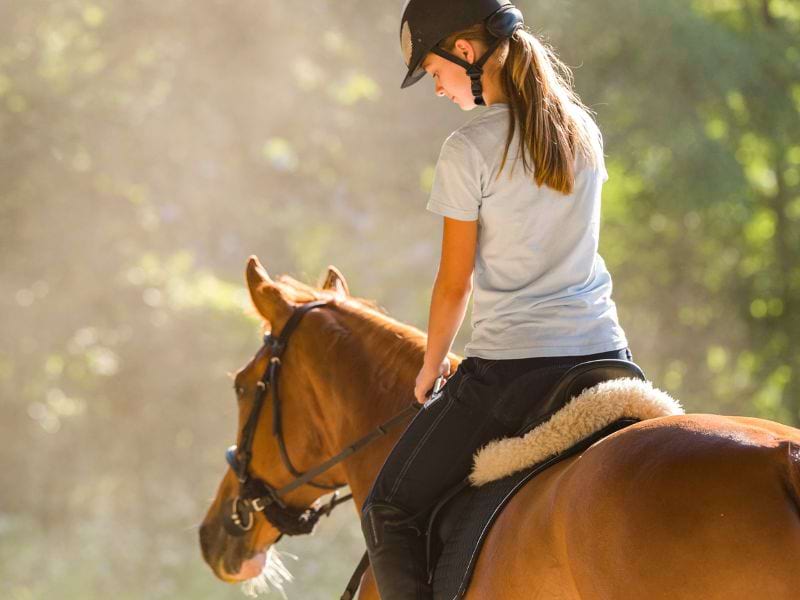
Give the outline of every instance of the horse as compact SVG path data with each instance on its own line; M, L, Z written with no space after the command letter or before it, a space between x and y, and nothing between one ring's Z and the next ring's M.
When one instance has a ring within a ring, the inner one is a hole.
M560 600L723 599L797 599L800 586L800 429L757 418L703 414L682 414L646 420L622 429L531 479L505 506L483 544L465 598L502 600L541 598ZM285 509L300 514L334 488L347 484L358 514L374 480L402 428L387 430L350 454L333 459L341 449L414 404L413 385L424 358L426 334L392 318L371 301L351 296L344 275L330 266L316 288L285 275L273 281L255 256L249 257L245 275L252 302L270 332L279 332L288 324L295 329L282 357L275 359L266 344L235 376L241 446L248 421L252 422L248 471L271 490L283 486ZM239 509L242 468L231 460L199 530L202 556L218 578L229 583L251 580L264 571L267 552L283 534L271 516ZM252 418L270 363L281 363L282 440L274 436L276 412L262 411ZM369 568L360 583L359 600L379 599ZM327 461L332 464L291 488L297 476ZM291 317L314 303L325 307L306 311L301 322ZM450 353L451 373L456 370L461 357Z

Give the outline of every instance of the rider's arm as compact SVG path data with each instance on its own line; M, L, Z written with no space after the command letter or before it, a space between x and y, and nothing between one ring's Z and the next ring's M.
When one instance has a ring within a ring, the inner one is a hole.
M449 352L455 337L463 321L472 289L472 280L478 232L478 221L465 221L444 217L442 248L440 263L433 289L429 318L427 350L425 356L425 365L431 367L438 366Z

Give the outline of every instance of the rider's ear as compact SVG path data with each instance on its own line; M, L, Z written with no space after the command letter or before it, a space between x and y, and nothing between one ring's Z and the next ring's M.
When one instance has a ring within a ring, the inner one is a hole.
M337 293L345 296L349 296L349 288L343 275L334 265L329 265L326 270L320 277L318 287L324 290L331 290Z
M291 314L293 307L292 303L283 296L279 287L269 276L264 268L255 256L251 256L248 261L246 271L246 278L252 302L259 314L275 327L280 327Z
M475 54L475 49L472 43L466 40L460 38L456 40L453 54L455 54L470 64L474 62L476 58Z

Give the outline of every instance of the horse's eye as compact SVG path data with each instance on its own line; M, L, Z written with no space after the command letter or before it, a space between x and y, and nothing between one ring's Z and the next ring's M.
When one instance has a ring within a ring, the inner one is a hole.
M243 386L235 386L235 392L238 398L244 395L245 390Z

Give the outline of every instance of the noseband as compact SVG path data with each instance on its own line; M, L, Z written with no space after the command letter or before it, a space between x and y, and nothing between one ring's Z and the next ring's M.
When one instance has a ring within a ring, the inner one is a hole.
M236 475L239 482L239 494L229 502L223 518L223 525L229 534L237 537L242 536L252 529L256 512L263 512L268 521L280 531L281 535L297 535L310 533L321 516L329 514L334 507L352 498L352 494L340 497L334 492L331 500L322 507L301 509L292 508L282 500L285 495L303 485L307 484L321 489L336 490L347 485L343 483L328 484L316 483L312 479L331 468L376 438L387 433L389 429L420 409L420 405L416 402L332 458L305 472L298 471L289 458L283 437L281 425L281 404L278 389L278 376L289 337L305 314L311 310L328 305L326 301L314 301L301 306L292 314L277 339L268 332L264 337L264 347L270 354L269 364L258 383L253 408L242 431L240 446L231 445L226 452L226 460ZM262 479L252 476L249 468L252 457L252 446L257 424L267 393L272 390L272 435L276 438L284 467L296 478L282 488L275 488Z

